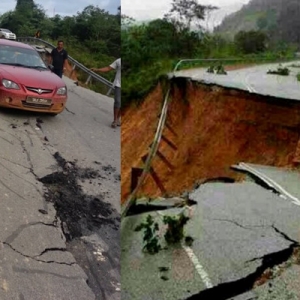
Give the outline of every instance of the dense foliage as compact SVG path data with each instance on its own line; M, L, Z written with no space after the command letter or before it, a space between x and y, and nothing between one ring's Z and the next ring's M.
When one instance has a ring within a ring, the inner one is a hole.
M300 46L300 17L299 19L300 4L300 0L252 0L242 8L242 9L235 13L226 17L218 28L216 28L216 32L221 33L225 33L232 37L240 31L263 30L269 37L270 41L275 44L279 41L283 40L288 43L294 43Z
M88 67L101 67L111 63L116 58L120 57L120 25L121 19L120 6L115 16L97 6L89 5L82 12L78 12L77 15L63 17L59 15L52 17L48 17L44 9L32 0L17 0L15 10L7 12L0 16L0 27L9 29L19 36L34 36L39 29L41 33L40 38L52 42L54 45L58 39L63 39L65 43L65 47L73 57ZM111 80L114 74L104 75Z
M198 4L197 0L173 0L172 9L162 19L158 19L142 24L138 24L130 17L122 16L121 42L122 46L122 100L123 106L143 99L148 92L156 85L161 75L171 71L178 60L188 58L236 58L243 59L243 63L252 62L264 62L286 58L293 55L296 48L283 37L275 39L270 38L275 29L276 21L280 21L272 10L265 14L261 14L257 20L258 28L248 31L240 31L231 37L217 32L211 33L204 30L200 25L206 17L207 13L218 8ZM281 15L285 12L285 18L288 19L289 13L289 8L283 8ZM281 34L288 34L289 30L282 29ZM292 36L294 42L297 36ZM281 0L273 0L277 3ZM259 0L266 2L270 0ZM196 65L191 64L187 67Z
M236 34L234 39L236 46L241 52L245 54L258 53L262 52L266 50L266 43L268 38L266 34L264 32L260 31L256 31L252 30L253 31L247 31L249 32L242 31Z
M193 0L184 1L182 0L173 0L170 12L161 19L157 19L152 21L147 24L135 25L130 18L126 16L122 16L122 30L121 34L122 52L122 102L124 106L134 100L140 100L148 93L150 89L156 85L156 81L160 75L170 70L175 61L179 58L187 58L196 57L201 49L205 52L206 48L205 39L198 27L192 29L192 24L198 24L198 21L204 20L206 12L217 8L210 6L199 5L197 1Z

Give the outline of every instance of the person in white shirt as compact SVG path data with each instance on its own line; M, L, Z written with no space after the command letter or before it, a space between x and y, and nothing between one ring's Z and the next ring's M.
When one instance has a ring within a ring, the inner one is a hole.
M117 126L121 126L120 118L121 112L121 58L119 58L116 60L109 66L101 68L91 68L92 71L99 72L108 72L112 70L116 70L116 74L113 85L114 85L114 120L111 125L114 129Z

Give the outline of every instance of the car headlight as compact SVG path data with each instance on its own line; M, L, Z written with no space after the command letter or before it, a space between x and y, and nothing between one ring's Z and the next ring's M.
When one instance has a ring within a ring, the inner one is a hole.
M58 95L66 95L67 93L67 88L66 87L62 87L58 89L57 92Z
M3 79L2 82L3 86L8 89L14 89L19 90L20 88L18 84L10 80Z

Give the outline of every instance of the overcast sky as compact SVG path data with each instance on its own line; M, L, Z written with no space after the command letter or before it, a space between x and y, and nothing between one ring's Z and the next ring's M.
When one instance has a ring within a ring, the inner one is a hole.
M163 17L164 14L168 12L171 6L172 0L121 0L122 6L121 4L122 14L132 17L138 21L153 19ZM247 4L250 0L198 0L199 3L205 5L211 5L215 6L220 7L220 10L215 12L210 18L210 24L216 25L220 22L222 18L234 11L239 10L243 4Z
M67 15L75 15L79 11L83 11L83 9L89 5L99 6L100 8L110 12L114 14L117 13L117 9L120 5L120 0L72 0L74 1L66 0L34 0L35 3L41 5L46 11L47 15L52 17L54 13L64 16ZM16 4L16 0L0 0L0 14L14 9Z

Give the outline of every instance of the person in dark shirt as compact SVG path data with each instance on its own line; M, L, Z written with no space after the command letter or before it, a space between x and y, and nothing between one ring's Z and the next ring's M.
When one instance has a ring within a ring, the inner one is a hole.
M65 46L64 45L63 41L59 40L57 44L57 48L53 49L51 53L51 57L50 64L52 64L54 68L53 67L53 72L61 78L62 78L63 71L66 70L66 65L68 57L68 55L67 51L63 48Z

